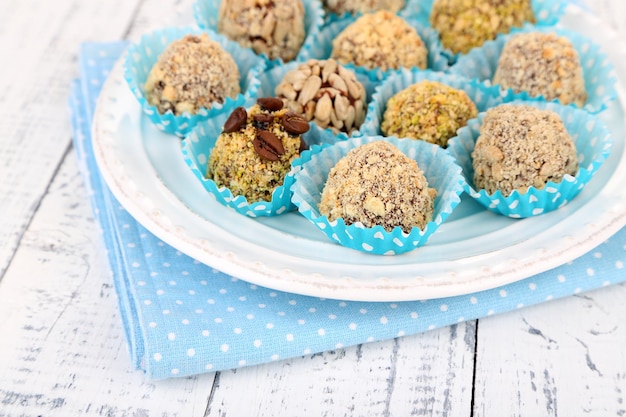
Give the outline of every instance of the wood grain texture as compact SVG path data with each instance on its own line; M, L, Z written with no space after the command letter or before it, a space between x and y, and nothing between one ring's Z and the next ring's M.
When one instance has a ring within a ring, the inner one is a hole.
M471 392L475 335L475 322L469 322L416 335L334 351L308 357L220 373L208 409L208 416L308 416L312 415L327 416L468 416L471 410ZM241 393L250 393L243 402Z
M78 173L74 154L70 153L65 159L48 193L29 228L0 287L0 370L0 416L137 416L203 416L213 382L213 373L199 377L152 382L144 380L143 374L132 369L117 309L117 301L106 260L105 251L93 220L81 178Z
M587 6L591 11L601 17L604 22L606 22L607 26L618 33L621 39L626 39L626 25L624 25L624 19L626 16L626 2L613 0L586 0L582 3Z
M189 378L150 382L140 372L132 370L105 253L71 149L67 105L69 81L77 75L76 55L81 41L135 39L147 31L164 26L191 24L191 0L147 0L94 2L29 0L0 2L0 49L20 65L0 65L0 278L0 417L69 416L310 416L436 416L461 417L623 415L626 372L626 328L626 286L616 286L498 316L405 337L258 366ZM620 0L600 0L589 4L626 38L626 4Z
M0 179L0 214L0 279L5 271L21 238L36 210L70 143L69 122L66 103L71 79L77 76L76 57L80 43L89 39L114 40L123 35L139 2L118 0L99 2L29 0L31 1L0 1L0 48L5 59L0 72Z
M70 80L78 75L76 56L81 42L91 40L119 40L128 32L140 3L123 1L91 2L66 1L58 2L0 2L0 48L21 65L2 65L0 81L0 142L0 196L0 243L0 299L0 416L176 416L203 416L214 375L154 383L144 380L143 373L132 370L105 253L77 167L74 154L70 150L70 133L67 106Z
M478 334L475 390L476 394L474 415L478 417L531 415L536 416L620 416L626 413L624 398L626 391L626 325L624 318L626 299L626 285L612 287L514 312L481 320L478 329Z
M626 316L626 286L618 285L498 316L480 319L477 331L476 372L473 417L527 416L621 416L625 414L624 395L626 391L626 330L624 320ZM626 3L621 1L599 0L585 2L622 40L626 45Z

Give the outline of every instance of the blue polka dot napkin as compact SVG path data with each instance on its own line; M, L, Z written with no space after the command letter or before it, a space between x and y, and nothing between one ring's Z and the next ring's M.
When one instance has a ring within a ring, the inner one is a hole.
M191 375L281 360L383 339L399 337L536 304L624 281L626 257L626 228L591 252L568 264L530 278L495 289L472 294L426 301L388 303L352 302L302 296L259 287L231 277L194 260L163 243L134 220L114 198L100 176L93 155L90 139L90 125L97 96L109 70L125 48L125 43L90 43L82 45L79 58L81 77L73 85L70 101L75 151L108 252L127 340L134 365L152 379Z

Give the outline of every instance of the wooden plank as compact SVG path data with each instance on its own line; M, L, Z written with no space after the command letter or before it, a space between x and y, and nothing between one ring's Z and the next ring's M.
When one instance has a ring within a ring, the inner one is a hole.
M626 39L626 27L622 18L626 17L626 3L618 0L585 0L583 3L606 22L607 26L616 31L622 39Z
M0 287L0 370L0 416L111 416L202 416L213 384L213 373L199 377L152 382L145 380L141 371L133 371L118 313L117 301L106 261L105 251L93 220L81 178L78 173L74 155L70 152L28 230Z
M4 196L0 203L0 275L6 270L0 289L0 416L61 416L74 415L97 416L166 415L203 416L214 375L154 382L146 381L141 372L132 370L105 253L72 152L67 154L71 136L66 105L70 80L77 75L76 55L82 40L119 40L127 32L139 2L115 1L104 2L1 2L0 7L0 46L7 55L15 57L21 65L3 66L0 87L5 94L0 98L0 162L0 194ZM173 1L169 4L161 3L158 9L165 16L175 6Z
M410 336L333 351L307 357L220 373L208 408L207 416L300 416L313 415L336 416L466 416L470 415L475 333L475 322L468 322L414 336Z
M0 280L47 187L70 143L67 101L70 80L77 75L76 56L80 42L92 39L115 40L124 34L138 1L113 0L104 2L85 2L76 0L59 2L31 1L0 1L0 49L5 59L0 69L0 153L0 214Z
M397 415L417 415L422 414L460 416L465 416L470 408L472 366L465 366L473 361L474 347L474 322L417 336L318 355L308 358L299 359L221 373L219 382L214 388L207 415L274 415L283 414L300 415L303 403L311 404L309 410L318 413L322 403L329 414L336 412L337 403L346 403L338 409L348 411L362 409L356 415L364 415L372 412ZM129 32L129 39L135 39L145 32L167 24L163 19L163 13L154 12L159 9L146 2ZM174 19L182 23L186 22L185 14L190 8L179 7ZM242 392L253 393L257 401L241 401ZM365 390L361 384L355 385L354 380L368 381ZM455 412L447 409L456 404ZM346 390L346 385L351 386L354 390ZM415 371L416 366L425 371ZM312 392L307 396L301 392Z
M626 390L626 355L622 347L626 344L626 327L622 319L626 316L626 286L618 285L534 307L480 320L477 333L477 350L474 417L535 415L539 416L622 415L626 412L624 397ZM611 28L617 31L622 40L626 39L626 27L623 23L626 16L626 3L616 0L586 1L586 4ZM610 47L624 48L624 43Z
M626 285L612 287L514 312L481 320L478 327L478 333L474 416L479 417L523 416L613 416L626 414L624 399L626 391L626 353L623 348L626 344Z

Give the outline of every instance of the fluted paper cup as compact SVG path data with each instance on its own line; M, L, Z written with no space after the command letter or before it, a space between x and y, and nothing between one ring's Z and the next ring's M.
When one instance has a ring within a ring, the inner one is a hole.
M215 33L192 28L163 28L142 36L139 42L134 43L129 46L124 59L124 74L127 82L134 95L139 102L143 111L158 128L167 133L183 137L199 122L210 118L221 113L228 113L238 106L244 105L255 97L259 86L258 76L265 68L265 62L259 57L236 44ZM240 85L241 93L234 98L228 97L221 103L215 103L209 108L204 108L195 114L185 113L177 115L170 111L162 114L146 100L144 86L151 70L158 60L159 56L172 42L190 34L199 35L207 32L210 39L218 43L233 58L237 65L240 73Z
M440 147L423 141L377 136L363 136L329 145L313 146L310 151L305 151L298 160L294 161L293 168L289 175L296 179L291 187L293 194L292 200L301 214L305 217L330 239L344 246L367 253L382 255L395 255L405 253L425 244L429 238L448 217L460 201L460 196L463 191L461 169L450 156ZM346 225L342 218L330 222L327 216L321 215L318 206L327 177L333 166L351 150L360 146L378 140L383 140L391 143L411 159L415 160L427 179L429 186L437 190L432 221L428 222L424 229L413 227L410 233L406 233L399 227L395 227L390 233L381 226L366 227L360 222Z
M436 71L444 71L449 67L447 58L443 54L443 49L438 36L435 31L431 28L423 26L414 19L410 18L403 18L407 23L416 30L423 42L428 52L427 61L427 68ZM331 57L333 40L347 27L356 21L356 17L348 16L328 24L322 29L314 46L311 50L311 58L326 59ZM353 69L356 73L360 73L366 75L371 80L376 82L381 80L391 73L397 70L391 69L383 72L380 68L370 69L350 63L345 63L345 67Z
M544 188L529 187L528 192L522 193L515 190L508 196L504 196L499 190L489 195L485 190L476 188L473 181L474 169L471 155L475 147L485 113L481 113L478 118L470 120L467 126L459 130L458 135L449 141L447 150L462 168L465 190L472 198L491 211L513 218L523 218L535 216L555 210L566 205L580 193L609 156L612 146L612 137L606 125L596 117L583 110L555 103L536 101L517 101L508 104L528 105L555 111L561 118L576 147L579 163L579 169L575 176L566 174L560 183L548 182Z
M291 202L291 194L290 187L294 180L293 176L286 175L283 184L275 188L272 194L271 201L250 202L242 195L235 196L227 187L220 187L211 179L207 177L209 157L222 130L225 121L230 114L221 114L197 125L190 134L186 136L182 142L182 151L184 159L194 175L201 183L207 192L207 196L212 196L221 204L231 208L243 215L250 217L273 216L280 215L296 208Z
M532 0L531 4L536 20L536 26L551 26L556 24L564 13L567 2L563 0ZM413 19L421 25L427 27L432 27L430 23L430 17L435 0L420 0L412 4L412 8L405 8L399 14L404 17ZM449 60L450 64L454 63L465 54L458 53L454 53L450 50L442 46L443 53ZM433 28L433 30L436 34L438 40L439 38L439 32Z

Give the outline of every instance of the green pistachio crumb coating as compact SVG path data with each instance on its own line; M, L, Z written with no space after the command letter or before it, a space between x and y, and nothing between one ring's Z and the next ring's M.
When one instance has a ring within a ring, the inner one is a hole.
M574 176L579 168L575 145L561 118L556 112L525 105L515 105L505 104L490 109L486 112L472 156L474 171L474 184L477 189L483 189L491 195L499 189L504 196L508 196L515 190L523 194L532 186L538 189L544 188L549 181L560 183L566 174Z
M466 125L468 120L477 116L478 112L476 106L465 92L436 81L425 80L414 84L399 92L388 100L381 127L382 133L386 136L406 137L422 140L445 147L449 139L455 135L458 129Z
M532 9L530 0L435 0L430 17L430 23L439 32L442 45L455 53L466 53L473 48L482 45L485 41L494 39L499 33L508 33L514 27L521 27L524 22L535 23L536 20Z
M291 167L291 162L299 156L301 145L301 136L286 133L280 121L284 113L289 112L286 108L273 112L273 120L265 125L263 129L273 133L281 140L285 151L275 162L263 158L255 151L253 143L258 130L255 125L254 114L267 113L257 104L248 109L247 124L238 131L220 134L212 151L209 160L207 177L214 180L218 186L229 188L234 196L243 195L249 203L261 201L270 201L274 189L282 185L285 177Z

